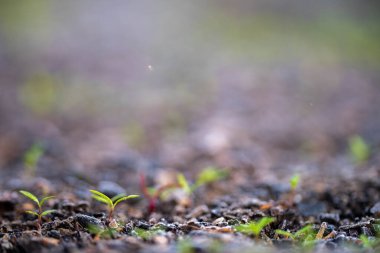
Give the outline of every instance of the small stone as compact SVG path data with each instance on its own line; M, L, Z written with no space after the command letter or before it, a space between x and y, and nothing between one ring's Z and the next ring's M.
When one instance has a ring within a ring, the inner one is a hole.
M57 239L60 239L61 237L61 235L59 231L55 230L51 230L50 232L49 230L47 234L49 238L50 237Z
M101 221L98 219L97 218L86 215L80 214L76 214L74 217L77 222L84 228L88 228L90 226L96 226L101 228L105 228L104 227Z
M164 236L155 236L153 239L154 242L159 245L167 245L169 242L168 238Z
M114 182L110 181L101 181L99 184L99 191L111 198L119 194L125 193L125 190L121 186Z
M312 200L307 200L298 204L298 208L300 212L303 216L316 216L326 211L326 205L323 203L318 201Z
M377 202L370 210L370 212L374 215L376 216L374 217L380 218L380 202Z
M217 219L212 222L213 225L218 226L226 223L226 221L224 217L221 217Z
M0 213L11 212L15 210L15 203L13 201L6 199L0 199Z
M137 221L135 225L135 227L140 228L146 230L148 230L150 228L150 224L147 223L142 221Z
M326 222L332 224L338 224L340 220L340 218L339 214L335 213L323 213L319 215L319 218L321 222Z
M109 227L115 229L119 227L119 226L116 220L114 219L113 218L109 224Z
M43 245L47 247L57 246L59 244L60 240L58 239L47 237L42 237L37 240Z
M205 205L200 205L195 208L189 213L188 217L195 218L200 216L205 213L208 213L209 212L209 208Z

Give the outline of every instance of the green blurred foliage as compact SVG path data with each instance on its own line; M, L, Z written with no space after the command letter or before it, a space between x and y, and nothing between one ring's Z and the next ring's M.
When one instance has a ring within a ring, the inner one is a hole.
M309 60L313 62L346 63L357 65L365 64L372 67L380 65L380 25L379 18L371 18L358 21L348 15L334 12L322 12L318 17L307 19L296 17L277 15L273 13L264 13L238 17L227 17L222 13L213 13L202 28L205 37L211 34L219 38L219 46L223 47L234 57L250 58L265 63L281 62L292 60Z
M44 153L44 150L41 144L39 143L34 143L25 153L23 158L25 170L25 174L29 176L34 176L38 162Z
M26 106L29 110L37 115L41 116L49 114L54 108L57 99L58 91L57 80L53 76L48 73L38 73L31 76L19 90L19 98L24 106Z
M366 143L364 139L358 135L355 135L349 138L349 149L352 159L356 164L360 165L367 161L370 156L371 151L370 146Z

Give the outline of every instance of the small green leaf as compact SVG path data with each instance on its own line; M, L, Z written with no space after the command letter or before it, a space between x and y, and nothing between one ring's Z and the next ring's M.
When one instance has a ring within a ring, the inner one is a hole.
M50 199L55 198L55 196L46 196L48 197L44 197L40 202L40 206L42 206L44 203L45 202Z
M28 210L24 212L27 212L25 213L31 214L36 216L40 216L39 215L38 213L33 211Z
M295 233L294 234L295 238L301 239L301 240L308 237L310 234L314 239L316 234L311 225L308 225L304 227L299 230Z
M300 179L300 175L299 174L295 174L290 180L289 182L290 184L291 190L293 191L298 187Z
M184 191L188 194L190 194L192 191L188 182L185 177L182 173L180 173L177 175L177 179L179 184Z
M111 198L112 202L114 202L120 198L126 196L126 194L125 193L122 193L118 194L115 196Z
M121 202L126 200L129 199L136 198L140 196L138 195L128 195L130 196L126 196L118 199L113 205L114 207Z
M91 235L92 234L99 234L103 232L103 230L100 226L92 224L89 224L87 228Z
M213 167L208 167L201 171L201 172L198 176L196 183L197 186L199 186L213 182L220 180L226 177L227 176L227 172L221 170Z
M349 148L351 156L355 163L360 164L368 160L369 157L371 152L369 145L367 144L363 138L358 135L355 135L349 138Z
M276 234L284 236L289 238L294 239L294 235L291 233L290 232L278 229L276 230L275 231Z
M112 201L109 197L102 193L98 191L94 190L90 190L91 193L93 193L93 196L92 197L97 200L101 202L106 203L111 207L113 206L113 202ZM99 199L103 199L103 201L101 200ZM95 197L96 196L98 197Z
M27 191L21 190L19 192L26 197L33 201L37 203L38 206L40 206L40 203L37 197L33 194Z
M41 216L45 216L54 212L56 212L56 210L47 210L43 212L42 211Z
M41 156L43 155L44 151L40 143L35 143L28 149L24 155L24 164L26 167L33 168L36 166Z
M108 200L101 197L97 195L92 195L92 199L93 198L98 201L106 204L109 205L109 201Z
M264 217L259 220L260 221L255 222L251 222L247 224L236 226L237 231L247 234L252 234L256 236L258 236L264 227L275 221L275 218L269 217Z

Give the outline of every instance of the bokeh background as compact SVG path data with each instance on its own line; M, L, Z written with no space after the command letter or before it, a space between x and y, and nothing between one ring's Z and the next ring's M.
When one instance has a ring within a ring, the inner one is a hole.
M380 143L380 5L378 1L341 0L299 1L286 0L150 1L104 1L74 0L60 1L38 0L23 1L1 0L0 5L0 164L2 173L11 174L21 170L23 153L35 142L44 143L48 160L39 167L51 168L43 176L54 174L54 168L82 170L96 170L104 161L145 160L136 167L169 168L184 170L199 169L207 165L252 169L257 177L280 178L289 170L327 173L355 177L358 169L348 153L348 138L359 134L371 147L373 161L378 161L377 151Z

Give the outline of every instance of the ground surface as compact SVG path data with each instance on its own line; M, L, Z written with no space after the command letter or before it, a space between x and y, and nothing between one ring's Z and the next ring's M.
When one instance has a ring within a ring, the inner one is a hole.
M378 1L347 0L323 1L244 1L111 1L59 1L36 0L23 2L0 1L0 252L179 252L183 253L204 252L379 252L380 196L380 26ZM156 188L177 185L177 173L182 173L193 184L201 171L210 166L226 171L228 175L221 180L200 186L190 194L174 187L157 201L155 212L149 213L149 200L140 187L140 177L144 174L147 186ZM89 189L97 189L111 196L124 192L141 196L118 205L111 220L105 205L92 199ZM35 208L32 202L20 194L18 190L27 190L40 197L54 195L44 206L55 211L45 216L39 230L36 217L24 212ZM259 221L264 217L273 217L273 221L256 235L242 232L239 226ZM32 147L39 143L43 152L33 167L33 158L25 159ZM288 181L298 173L300 183L292 190ZM279 229L293 234L279 236ZM307 226L307 233L294 235Z

